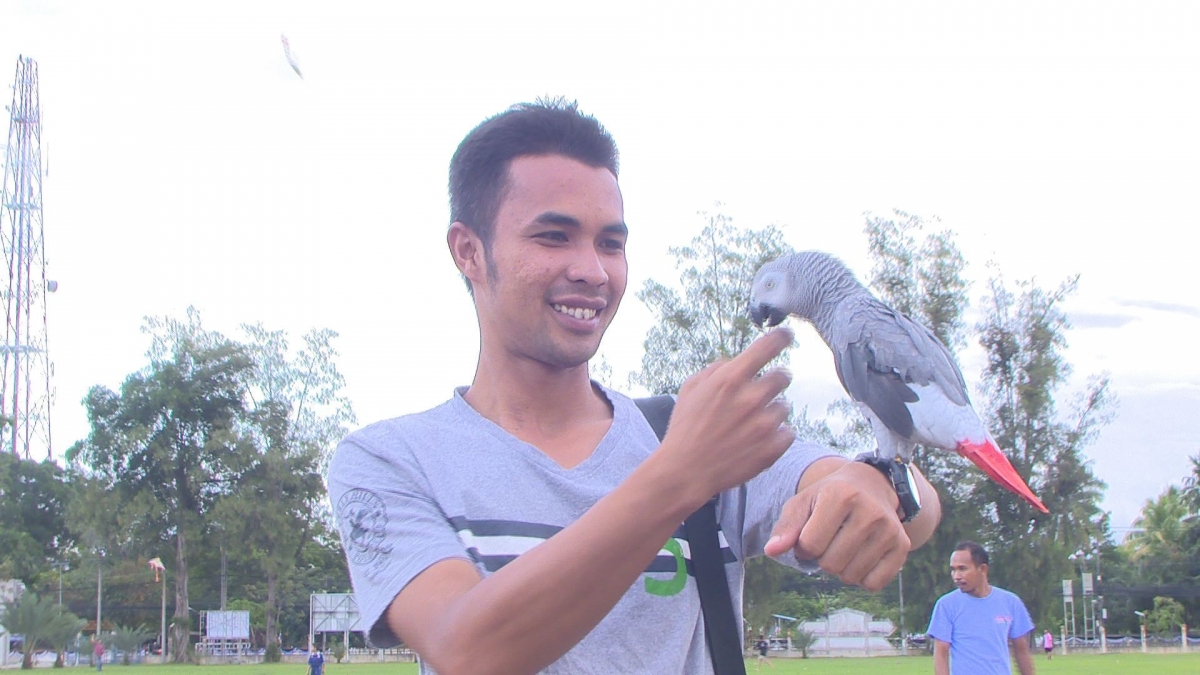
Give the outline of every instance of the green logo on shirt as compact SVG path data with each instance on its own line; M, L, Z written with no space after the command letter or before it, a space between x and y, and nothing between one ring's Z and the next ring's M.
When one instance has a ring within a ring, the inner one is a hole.
M645 590L652 595L665 597L679 594L685 586L687 577L686 564L682 552L681 546L675 538L671 538L666 543L663 548L672 554L676 563L676 569L672 579L664 580L649 578L645 578Z

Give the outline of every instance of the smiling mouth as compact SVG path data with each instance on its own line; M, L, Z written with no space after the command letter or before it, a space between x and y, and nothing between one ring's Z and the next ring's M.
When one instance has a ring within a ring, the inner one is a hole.
M589 308L571 307L559 304L551 305L555 311L581 320L589 320L593 318L598 314L597 310Z

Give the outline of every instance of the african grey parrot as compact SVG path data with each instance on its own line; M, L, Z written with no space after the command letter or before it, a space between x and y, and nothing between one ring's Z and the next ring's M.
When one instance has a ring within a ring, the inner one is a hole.
M1049 513L1001 451L970 404L963 377L946 347L931 331L876 299L841 261L825 253L809 251L787 255L764 265L757 272L751 289L751 313L755 324L775 326L792 314L811 322L833 353L839 379L871 425L877 439L879 457L908 461L917 443L955 451L971 460L993 479L1043 512Z

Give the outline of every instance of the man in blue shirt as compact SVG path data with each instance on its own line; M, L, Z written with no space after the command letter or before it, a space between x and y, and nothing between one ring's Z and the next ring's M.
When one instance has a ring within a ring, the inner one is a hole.
M936 675L1011 675L1010 647L1022 675L1034 675L1035 671L1027 642L1034 625L1021 599L1009 591L990 585L988 581L988 552L976 542L964 541L956 546L951 558L951 575L958 589L939 598L933 610L928 635L935 640L934 662Z

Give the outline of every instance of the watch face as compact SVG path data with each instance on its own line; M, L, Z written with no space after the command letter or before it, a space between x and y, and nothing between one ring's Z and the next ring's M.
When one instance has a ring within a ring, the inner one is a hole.
M903 464L905 475L911 495L919 509L922 506L920 493L917 487L914 475L909 464Z

